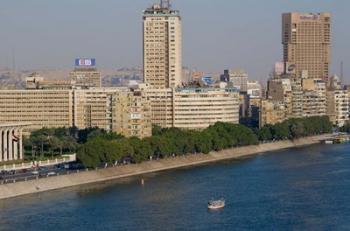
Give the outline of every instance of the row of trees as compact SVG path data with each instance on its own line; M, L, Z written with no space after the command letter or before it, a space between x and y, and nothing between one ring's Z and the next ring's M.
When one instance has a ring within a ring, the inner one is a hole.
M42 157L50 157L67 153L72 153L77 151L80 144L86 143L88 139L106 133L102 130L97 128L92 128L80 130L74 127L72 128L43 128L39 130L33 131L29 137L24 137L24 146L25 152L27 156L44 158Z
M174 128L162 129L158 127L154 127L153 132L153 136L141 140L135 137L127 138L110 134L102 134L88 140L78 151L78 158L86 167L95 167L103 163L108 163L112 164L124 158L131 160L138 163L146 160L151 157L156 158L162 158L177 155L196 153L208 153L213 150L220 150L228 148L246 145L257 144L258 142L257 138L253 131L245 126L226 123L216 123L216 124L202 131L185 130Z
M274 125L267 125L260 129L253 130L242 125L219 122L203 130L186 130L175 128L162 128L155 126L153 129L153 136L141 140L135 137L127 138L114 133L107 133L103 130L95 128L80 130L73 128L43 129L33 132L30 137L26 140L25 145L27 152L37 154L41 156L50 155L57 155L68 153L77 152L78 160L87 167L96 167L104 163L108 163L112 164L117 161L126 160L139 163L150 158L164 158L169 156L196 153L208 153L213 150L217 151L229 148L256 144L260 141L267 141L299 138L305 136L327 133L332 131L332 125L327 117L311 117L307 118L291 119Z
M306 136L315 135L332 132L332 124L327 116L321 116L319 117L295 118L284 121L284 122L273 125L267 125L260 129L255 131L259 140L262 141L280 140L300 138Z
M110 134L104 134L88 139L86 143L82 145L78 152L78 158L86 167L95 167L103 163L114 163L126 158L138 163L146 160L151 157L156 158L162 158L175 155L180 155L196 153L208 153L213 150L217 151L229 148L256 144L260 141L266 141L290 139L299 138L305 136L327 133L332 131L332 125L327 117L311 117L307 118L290 119L275 125L268 125L260 129L253 130L242 125L219 122L209 128L199 131L174 128L169 128L163 129L157 126L153 128L153 136L141 140L137 138L126 138Z

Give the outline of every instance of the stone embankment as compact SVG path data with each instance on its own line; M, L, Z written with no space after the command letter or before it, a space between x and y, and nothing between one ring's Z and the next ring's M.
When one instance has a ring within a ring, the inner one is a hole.
M112 180L127 177L173 169L209 163L218 161L245 157L251 155L283 149L290 148L319 143L322 140L327 139L331 135L323 135L319 136L309 137L291 141L280 141L271 143L267 143L254 146L249 146L230 149L217 152L212 152L208 154L202 154L190 155L158 160L148 161L140 164L120 166L112 168L86 171L72 174L53 177L43 178L36 180L0 185L0 199L22 196L23 195L36 193L59 189L81 185Z

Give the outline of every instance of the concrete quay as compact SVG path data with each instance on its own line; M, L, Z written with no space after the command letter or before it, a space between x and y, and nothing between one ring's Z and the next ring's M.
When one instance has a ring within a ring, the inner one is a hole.
M284 149L320 143L320 141L330 138L332 136L328 134L327 135L313 136L291 141L290 140L273 142L274 143L266 143L258 145L235 148L224 150L217 152L211 152L208 154L201 154L180 156L178 157L144 162L140 164L128 165L96 170L82 171L78 173L53 177L43 178L36 180L0 185L0 200L8 198L21 196L23 195L43 192L87 184L106 181L133 176L179 168L204 164L225 160L242 158L251 155Z

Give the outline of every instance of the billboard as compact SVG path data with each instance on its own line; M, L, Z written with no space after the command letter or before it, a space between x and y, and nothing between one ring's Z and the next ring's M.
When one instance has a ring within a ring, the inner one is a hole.
M287 61L286 65L286 69L285 67L286 73L287 74L295 74L296 72L296 65L292 63L288 63Z
M79 58L75 59L75 66L80 67L92 67L96 65L96 59L92 58Z

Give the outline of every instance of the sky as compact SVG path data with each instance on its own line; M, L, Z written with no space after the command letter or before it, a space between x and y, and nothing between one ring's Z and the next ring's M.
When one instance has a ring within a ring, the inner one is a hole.
M15 57L16 69L61 69L73 68L75 58L82 57L92 57L97 59L98 68L142 67L142 14L143 10L159 0L24 0L0 0L0 67L12 67L12 57ZM295 11L304 12L332 12L332 73L340 73L340 62L344 61L344 77L350 83L350 35L349 24L350 0L172 0L173 9L180 10L183 24L183 65L192 68L209 72L221 72L225 69L243 68L247 71L251 79L263 80L267 78L272 69L275 62L282 59L281 30L281 13Z

